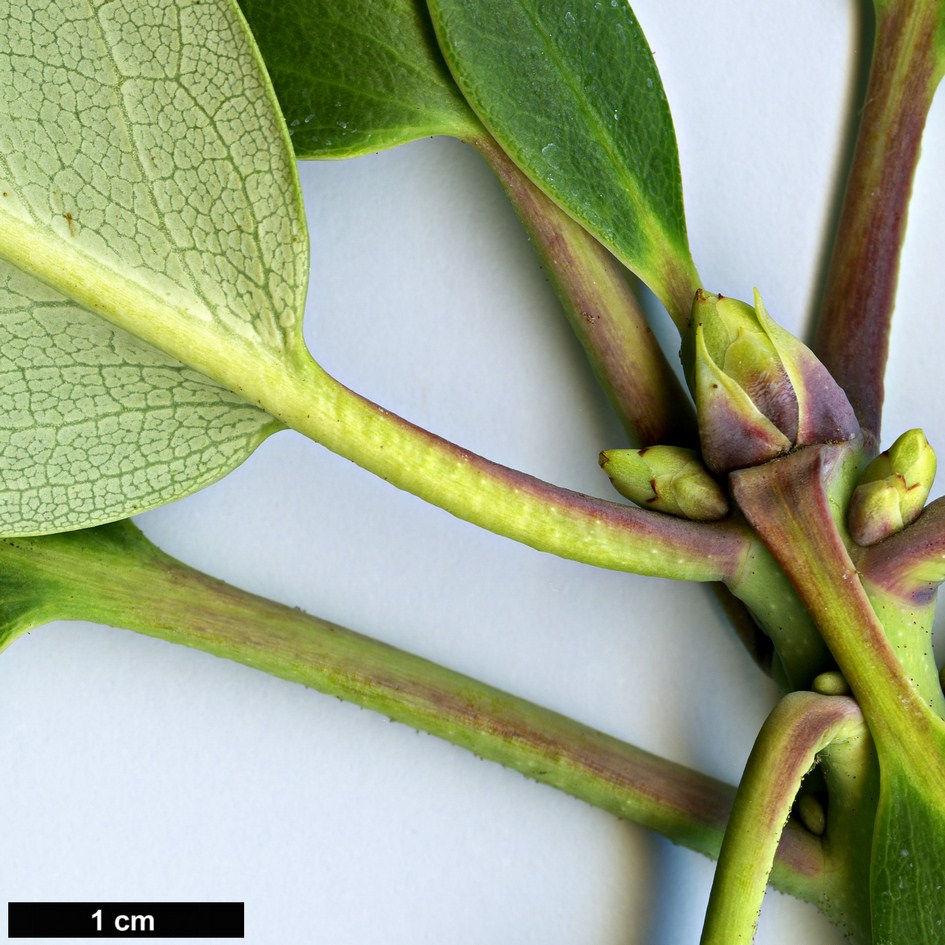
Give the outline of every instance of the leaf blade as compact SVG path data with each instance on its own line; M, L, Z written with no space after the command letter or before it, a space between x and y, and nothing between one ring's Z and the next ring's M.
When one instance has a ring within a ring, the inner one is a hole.
M6 402L0 418L0 526L6 536L65 530L111 519L115 494L131 497L132 510L151 508L175 496L181 481L200 489L242 462L280 424L230 391L112 325L0 262L0 353L0 376Z
M291 0L276 5L263 0L239 0L263 54L283 110L296 153L301 158L344 158L374 152L426 136L445 135L467 139L481 129L453 80L440 54L425 5L417 0Z
M566 6L551 0L488 0L474 5L457 0L431 0L430 8L443 52L460 88L490 133L533 181L644 280L667 305L678 324L685 321L698 280L689 252L674 131L662 84L646 40L630 7L624 1L608 3L579 0Z
M73 350L58 345L48 321L50 307L69 312L85 336L84 347L106 352L120 342L145 385L165 390L169 371L201 388L203 401L196 413L181 402L158 424L160 436L179 446L178 428L192 426L212 400L227 406L208 417L225 435L210 436L185 466L163 471L164 486L114 490L121 473L114 457L105 461L105 474L97 477L102 438L79 442L70 474L94 485L94 498L84 503L75 496L68 520L48 510L28 522L15 510L23 504L15 493L46 488L58 464L25 464L22 455L3 448L1 530L19 534L78 527L122 517L191 492L231 470L279 424L221 388L219 379L199 380L165 355L145 354L140 341L121 335L122 328L161 350L194 351L196 369L239 361L265 371L298 355L307 278L307 248L300 193L286 133L272 91L241 15L227 0L204 4L189 0L166 0L150 6L98 1L68 12L47 1L9 11L0 41L0 82L17 94L4 96L0 109L0 256L3 260L5 331L20 321L51 340L32 367L21 343L14 368L32 375L26 390L49 397L77 367ZM107 317L115 326L103 349L101 329L65 301ZM104 409L107 414L122 399L112 397Z
M878 945L938 945L945 932L945 881L942 872L942 851L945 844L945 793L940 782L931 781L914 761L904 763L887 751L882 772L882 786L875 830L870 878L873 940ZM944 751L945 739L940 739Z

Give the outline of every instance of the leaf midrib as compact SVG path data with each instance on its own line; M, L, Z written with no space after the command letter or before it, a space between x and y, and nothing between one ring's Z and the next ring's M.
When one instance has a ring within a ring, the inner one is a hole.
M590 107L589 99L584 95L576 76L570 68L562 68L568 64L558 52L548 33L531 11L528 5L519 0L518 4L535 28L542 40L544 48L557 67L558 72L574 95L576 100L583 105L582 111L589 116L597 138L625 186L624 191L636 209L639 217L646 217L665 236L661 223L652 213L633 177L624 171L624 165L614 138L596 110Z
M246 337L226 328L215 318L201 319L164 301L149 287L115 270L50 232L25 222L0 208L0 256L19 269L59 292L70 300L258 405L258 401L245 386L249 378L259 381L257 388L281 374L293 355L304 349L299 332L294 351L273 352L256 342L252 336Z

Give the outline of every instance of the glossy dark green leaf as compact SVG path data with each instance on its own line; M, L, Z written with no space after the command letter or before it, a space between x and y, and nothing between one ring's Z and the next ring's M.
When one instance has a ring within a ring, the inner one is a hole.
M626 0L433 0L429 4L442 50L461 89L493 137L539 187L613 251L657 293L678 320L686 316L698 281L688 249L675 135L669 109L649 45Z
M270 72L298 157L343 158L380 150L425 136L448 135L463 138L475 134L480 127L452 79L438 49L424 4L415 0L239 0Z

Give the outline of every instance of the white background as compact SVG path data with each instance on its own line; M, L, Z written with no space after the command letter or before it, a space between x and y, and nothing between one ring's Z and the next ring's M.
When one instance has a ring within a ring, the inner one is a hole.
M0 900L245 900L248 942L347 945L684 945L698 941L712 864L543 786L358 708L208 656L114 629L63 622L25 636L0 658ZM139 519L146 533L172 554L217 576L419 653L733 783L776 693L745 655L702 588L591 570L485 534L393 488L292 433L282 433L218 486ZM505 197L475 154L454 141L432 139L360 161L302 166L314 257L306 336L317 359L343 382L402 415L495 460L594 495L614 497L595 460L600 449L622 444ZM855 77L855 0L786 0L776 3L638 0L634 5L656 56L676 118L693 254L708 288L747 299L757 284L774 316L797 331L814 304ZM932 116L913 209L888 378L887 440L916 424L942 445L941 300L945 295L940 234L945 207L933 170L945 161L945 111ZM842 937L811 908L772 892L766 899L757 942L835 945Z

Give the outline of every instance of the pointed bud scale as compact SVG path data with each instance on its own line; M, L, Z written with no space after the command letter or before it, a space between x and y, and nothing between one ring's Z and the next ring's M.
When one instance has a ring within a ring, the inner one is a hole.
M655 446L640 450L617 449L605 451L600 455L600 463L619 493L642 507L698 521L718 520L728 514L729 506L726 495L693 450L673 446Z
M852 538L861 546L873 545L902 530L905 526L902 516L898 490L891 480L879 480L859 485L854 491L848 511L848 525Z
M790 450L792 442L759 407L740 381L747 383L750 389L758 390L763 382L747 376L747 370L736 370L734 376L726 371L724 366L727 360L729 372L733 369L736 358L727 357L728 346L723 332L711 332L714 351L710 350L706 337L706 322L710 325L714 319L716 298L704 302L697 297L693 312L692 327L695 334L694 396L696 403L702 452L707 465L716 473L724 473L737 468L759 464ZM780 384L780 394L791 396L786 376L782 374L777 380ZM777 397L769 390L766 400L777 403ZM741 369L747 366L743 359L736 366ZM749 346L742 338L742 351ZM771 372L764 372L770 380Z
M848 514L848 525L852 536L858 544L866 546L875 544L901 530L915 520L925 506L936 472L936 455L921 430L913 429L901 435L889 449L878 456L865 469L851 498Z
M772 319L765 308L759 292L754 290L755 311L766 333L776 348L785 370L793 386L798 401L798 427L795 445L800 446L823 443L847 442L860 434L860 428L846 395L824 366L806 346Z
M692 374L703 455L708 466L718 474L763 463L804 444L851 440L860 430L844 393L810 351L771 319L756 291L755 306L700 291L696 293L690 326L694 363Z
M706 296L706 302L695 302L701 308L705 349L720 371L742 388L755 407L793 444L796 437L798 421L797 399L785 368L755 309L742 301L726 298Z

